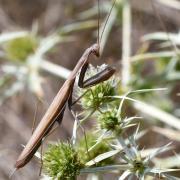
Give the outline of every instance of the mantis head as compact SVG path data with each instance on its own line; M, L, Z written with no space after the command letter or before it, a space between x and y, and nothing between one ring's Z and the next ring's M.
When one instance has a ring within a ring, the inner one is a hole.
M91 48L92 53L96 56L99 57L100 55L100 48L99 44L95 43L97 44L94 44Z

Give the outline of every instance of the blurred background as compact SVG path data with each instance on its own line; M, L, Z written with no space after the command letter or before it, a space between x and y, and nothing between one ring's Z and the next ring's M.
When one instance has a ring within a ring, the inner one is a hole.
M0 0L0 87L0 180L6 180L10 174L17 158L23 148L20 144L25 144L31 135L34 118L36 121L36 126L66 78L81 56L85 49L97 41L98 15L97 1L83 0L50 0L18 0L14 1L8 0ZM102 40L102 55L100 60L91 60L93 65L99 65L106 63L113 65L117 68L117 76L121 77L124 93L127 89L126 84L128 83L128 90L146 89L155 88L169 88L165 91L145 94L136 96L142 101L147 103L147 107L142 107L134 105L135 114L140 114L144 118L141 129L147 129L148 133L140 140L140 147L157 147L173 141L174 151L180 155L180 61L178 53L180 42L180 36L179 32L180 22L180 1L176 0L132 0L128 2L118 0L106 25ZM73 119L67 109L61 126L46 140L45 144L50 140L66 139L71 137ZM24 179L30 180L39 179L39 164L35 158L29 164L15 174L12 178L17 180ZM102 25L107 16L112 5L111 1L100 0L100 22ZM180 167L180 163L174 153L170 152L163 155L165 164L172 168L176 167ZM86 123L87 128L92 127L92 122Z

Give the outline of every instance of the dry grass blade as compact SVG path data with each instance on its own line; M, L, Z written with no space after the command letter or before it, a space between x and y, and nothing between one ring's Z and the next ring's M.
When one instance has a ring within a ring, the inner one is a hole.
M180 167L180 154L178 154L173 156L161 158L154 158L153 161L157 167L167 168Z
M167 7L176 9L180 10L180 2L176 0L155 0L158 2L162 4L163 5L167 6Z
M152 130L155 132L165 136L170 139L174 141L180 141L180 132L178 131L177 131L170 129L166 128L162 128L155 126L151 128L153 129Z
M66 68L63 67L59 65L57 65L49 61L43 59L43 63L40 64L40 67L44 70L61 78L66 79L67 79L71 72L71 71Z
M131 7L130 2L129 0L125 0L124 2L123 0L123 35L122 40L123 38L122 44L123 42L122 49L122 85L126 87L130 80L130 70L131 66L130 62L131 50L131 23L132 25L131 18Z
M135 108L136 109L142 113L143 113L158 120L159 120L164 123L179 130L180 130L180 119L179 119L172 115L156 107L146 103L141 102L143 103L134 102L133 104Z
M156 52L141 54L136 55L131 57L131 61L134 62L136 62L146 60L158 60L158 58L169 58L174 57L176 56L176 52L172 51L163 51L159 52Z

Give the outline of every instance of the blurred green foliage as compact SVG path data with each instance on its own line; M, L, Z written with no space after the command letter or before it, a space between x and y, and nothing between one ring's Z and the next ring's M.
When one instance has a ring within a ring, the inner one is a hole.
M38 46L38 41L37 37L34 37L31 35L23 37L22 37L8 41L4 46L5 51L7 58L11 61L22 63L24 63L31 54L35 53L35 51Z

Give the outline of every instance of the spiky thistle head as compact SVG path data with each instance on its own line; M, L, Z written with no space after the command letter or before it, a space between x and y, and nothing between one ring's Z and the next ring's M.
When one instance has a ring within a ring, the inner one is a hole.
M132 123L133 120L139 118L137 117L122 118L121 115L121 114L115 103L113 104L112 104L105 109L104 110L104 111L99 112L97 116L99 127L100 130L104 130L109 132L118 137L122 136L123 132L127 130L126 129L135 125L136 124Z
M98 121L101 129L104 129L108 131L115 132L118 134L120 134L122 132L121 125L121 118L117 116L117 112L118 112L117 108L113 106L109 107L105 112L101 113L99 113L98 117Z
M72 146L71 144L67 143L62 143L61 142L54 144L50 144L46 152L43 157L43 167L45 174L55 179L61 180L62 179L76 179L76 176L80 173L80 169L84 167L84 165L80 159L77 152Z

